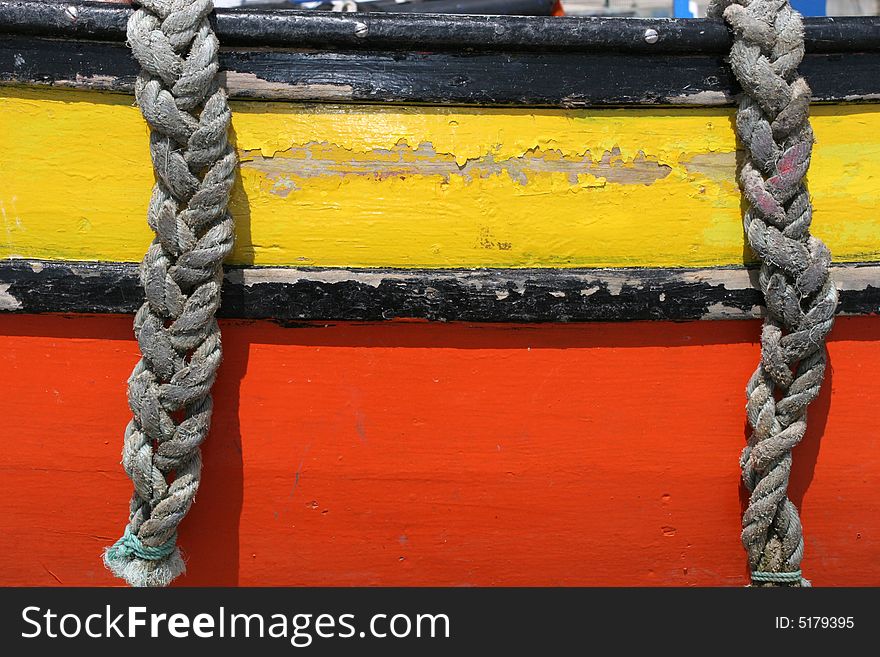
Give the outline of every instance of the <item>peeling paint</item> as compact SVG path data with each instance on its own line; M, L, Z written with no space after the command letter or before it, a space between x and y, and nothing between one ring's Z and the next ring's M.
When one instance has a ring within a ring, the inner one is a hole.
M96 269L85 264L81 265L73 264L71 266L71 273L75 275L84 278L100 277L100 272L96 270Z
M727 92L704 90L696 93L668 97L666 101L673 105L704 105L708 106L729 104L733 99Z
M353 92L353 87L345 84L296 84L265 80L252 73L246 73L229 70L221 70L219 74L220 84L225 87L231 96L287 100L340 101L352 100Z
M688 270L674 273L675 278L682 283L706 283L713 286L718 286L733 290L750 289L758 289L758 270L742 268L708 268L697 270Z
M880 93L868 93L864 94L856 94L844 96L843 99L846 102L865 102L880 101Z
M648 185L669 175L673 167L648 157L641 149L632 159L623 158L618 147L603 152L600 158L594 159L589 150L578 156L567 155L556 149L530 148L520 156L499 159L492 153L466 159L462 165L452 153L439 153L429 141L412 148L402 139L391 149L376 148L365 152L357 152L325 142L312 142L275 152L273 156L265 156L258 150L244 151L241 156L241 167L258 170L276 181L286 181L284 185L272 185L270 192L286 197L296 186L289 182L291 178L305 179L328 176L351 177L365 177L380 180L396 177L425 176L438 176L448 183L453 176L460 176L468 183L496 175L507 174L511 180L523 186L528 184L530 175L546 173L565 174L570 185L579 185L582 176L604 179L604 183Z
M229 282L242 284L249 287L257 284L271 282L282 282L288 284L294 284L302 280L331 284L356 281L360 284L378 288L383 282L397 280L406 280L412 277L406 272L402 271L398 273L383 271L375 273L357 272L341 269L315 271L311 270L300 270L288 268L266 268L235 269L227 272L225 277Z
M249 267L228 269L221 313L222 317L287 320L359 320L378 321L400 317L441 321L514 321L518 322L621 321L652 319L743 319L763 316L756 269L735 268L692 270L670 269L492 269L470 270L305 269ZM67 263L0 260L0 277L5 304L0 310L22 310L26 312L134 312L143 299L135 263ZM875 314L880 306L880 265L836 265L831 272L841 289L840 314Z
M745 314L742 309L734 306L730 306L720 302L711 304L707 306L704 318L709 319L743 319ZM757 318L761 316L760 306L753 306L750 311L751 316Z
M78 74L72 78L57 78L44 80L39 80L32 83L36 86L54 87L76 89L84 89L98 91L118 91L120 83L119 78L109 75L86 75ZM21 84L15 79L11 80L0 80L0 87L11 85Z
M623 269L589 270L581 273L576 270L564 270L566 278L575 278L587 283L595 283L579 290L580 296L591 296L604 287L612 296L619 296L624 289L644 289L656 284L658 272L662 271L664 279L682 285L705 284L731 291L759 289L757 268L711 268L691 270ZM302 269L283 267L250 267L229 269L224 276L229 282L249 286L264 283L282 283L290 285L305 281L327 284L356 283L376 288L385 283L411 281L414 274L409 270ZM861 291L870 288L880 288L880 265L849 266L831 266L831 275L840 290ZM498 278L499 270L466 271L446 270L435 270L432 275L437 281L455 281L473 286L479 290L489 281ZM512 286L510 290L496 291L499 299L507 298L511 290L522 294L528 281L533 279L537 270L529 269L508 269L499 271ZM80 277L97 276L96 269L86 266L72 265L71 269ZM547 293L555 297L565 297L565 291L551 291ZM36 273L42 270L43 264L33 262L31 266ZM666 298L666 293L660 295L661 302Z
M94 89L98 89L113 90L118 84L118 78L110 75L95 75L85 76L77 74L76 79L67 85L62 86L82 86Z
M736 185L736 167L737 153L733 151L714 151L695 154L689 158L681 161L687 173L703 176L719 184Z
M830 275L839 291L862 291L871 288L880 288L880 272L877 266L865 265L867 266L846 267L832 266L830 270Z
M607 289L612 296L619 296L624 287L641 289L644 285L643 279L636 274L629 272L620 272L613 270L606 270L603 274L601 280L606 285Z
M744 263L741 197L734 178L736 144L731 109L617 109L569 111L516 108L405 107L350 104L233 102L234 140L243 161L230 204L237 230L231 265L408 269L502 268L711 267ZM0 221L0 258L15 255L50 260L139 261L153 236L142 218L153 183L146 126L129 96L98 92L0 87L0 206L8 219ZM880 260L880 199L874 190L880 171L880 105L811 107L817 140L808 180L815 210L814 232L828 244L837 262L863 262ZM482 248L484 232L493 248ZM277 167L277 175L257 167Z

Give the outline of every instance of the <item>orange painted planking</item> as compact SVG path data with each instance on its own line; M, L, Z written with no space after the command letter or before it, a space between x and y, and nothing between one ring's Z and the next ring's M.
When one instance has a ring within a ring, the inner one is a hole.
M758 358L757 321L516 326L411 323L353 324L283 328L267 322L226 322L223 327L226 356L217 385L214 430L204 448L205 479L195 506L183 525L180 541L190 560L184 585L745 585L746 567L738 537L741 501L737 459L745 438L743 386ZM119 464L123 428L129 417L123 384L138 355L129 317L17 316L0 316L0 438L0 585L116 585L98 557L122 529L130 486ZM880 585L880 462L875 413L880 393L880 318L839 318L830 343L832 374L810 413L810 433L796 451L791 495L803 512L807 545L805 573L817 585Z

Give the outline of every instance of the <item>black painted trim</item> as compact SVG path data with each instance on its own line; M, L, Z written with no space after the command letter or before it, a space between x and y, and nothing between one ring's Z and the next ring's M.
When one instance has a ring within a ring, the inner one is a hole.
M232 97L303 101L561 107L636 105L723 105L732 103L738 88L722 57L713 55L638 55L586 53L425 53L284 51L268 50L253 51L229 50L221 52L221 65ZM103 89L131 94L138 68L128 49L121 44L81 41L56 41L27 37L8 37L0 42L0 82ZM813 101L848 101L880 98L880 52L807 55L800 69L813 87Z
M509 15L524 16L552 16L557 0L402 0L379 0L375 2L358 2L358 9L364 12L456 14ZM321 7L330 11L332 3L324 0Z
M310 320L369 321L408 318L442 321L504 322L540 322L743 319L760 316L761 295L754 286L757 271L741 269L512 269L458 270L306 269L229 267L226 271L220 316L225 318L270 319L284 323ZM0 311L36 313L133 313L143 301L136 264L15 260L0 261ZM840 313L859 315L880 313L880 264L837 266L832 274L841 286ZM876 275L877 287L857 282Z
M732 42L729 33L723 22L705 19L633 19L629 18L492 16L377 13L343 13L285 10L216 10L216 27L221 43L227 46L258 47L314 47L332 49L349 48L420 50L563 50L659 53L727 53ZM39 0L0 0L0 32L33 36L124 41L126 20L132 11L127 7L85 2L47 2ZM880 18L876 17L805 18L805 37L807 52L844 52L880 50ZM649 28L657 30L660 38L653 45L644 40L644 31ZM76 13L67 12L70 5L76 5Z

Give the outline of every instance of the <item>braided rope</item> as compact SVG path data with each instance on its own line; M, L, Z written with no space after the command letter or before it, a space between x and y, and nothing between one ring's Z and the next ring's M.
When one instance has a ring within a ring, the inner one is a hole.
M148 222L156 235L141 264L140 276L147 300L136 313L134 328L142 355L128 382L128 399L133 416L125 432L122 463L134 486L128 523L123 537L103 554L106 567L133 586L166 586L186 568L176 544L177 527L193 503L201 477L200 445L209 431L212 406L210 392L221 358L220 331L214 316L220 302L222 262L233 246L233 222L226 208L236 166L236 154L226 139L231 117L226 96L217 81L219 44L209 22L213 0L142 0L127 24L128 41L142 69L135 86L136 100L150 128L150 149L156 180L148 210Z
M796 70L804 55L802 19L786 0L713 0L709 16L726 19L735 37L728 61L743 90L736 118L736 131L747 152L738 177L749 205L743 223L750 246L761 260L760 280L767 311L761 337L761 362L747 385L747 413L753 432L741 457L742 477L751 497L743 517L742 541L747 553L755 586L810 586L799 574L804 548L800 515L786 494L792 463L791 449L803 439L807 424L807 407L819 394L827 363L824 341L832 326L837 303L837 289L829 277L830 253L824 244L809 233L813 210L805 181L814 139L809 120L810 88Z

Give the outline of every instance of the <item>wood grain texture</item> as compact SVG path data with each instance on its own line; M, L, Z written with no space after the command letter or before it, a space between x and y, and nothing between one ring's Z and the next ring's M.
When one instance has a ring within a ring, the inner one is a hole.
M230 200L238 231L232 263L277 266L443 268L496 267L698 267L738 264L751 257L743 247L741 197L735 181L736 146L732 111L725 109L637 110L543 110L240 103L233 105L234 136L241 156L240 179ZM152 182L145 123L129 97L95 92L39 91L1 88L0 103L0 257L138 262L152 237L144 219ZM813 107L813 122L817 138L809 179L815 210L814 228L840 263L880 259L880 202L875 183L880 176L880 105Z
M179 538L189 558L189 572L180 585L745 585L747 572L738 534L742 499L737 460L745 439L743 385L758 359L758 322L586 324L536 327L409 323L313 325L287 331L266 323L224 322L225 359L215 390L217 405L212 432L204 448L206 479ZM0 583L7 585L118 585L100 565L99 552L121 531L130 487L119 464L122 430L128 418L123 384L138 355L129 317L4 317L0 317L0 379L7 382L0 400L4 446L0 459ZM802 509L807 543L805 574L817 585L880 585L880 454L873 429L880 382L873 374L880 363L879 318L840 318L830 339L831 376L811 411L809 436L795 451L791 496Z

